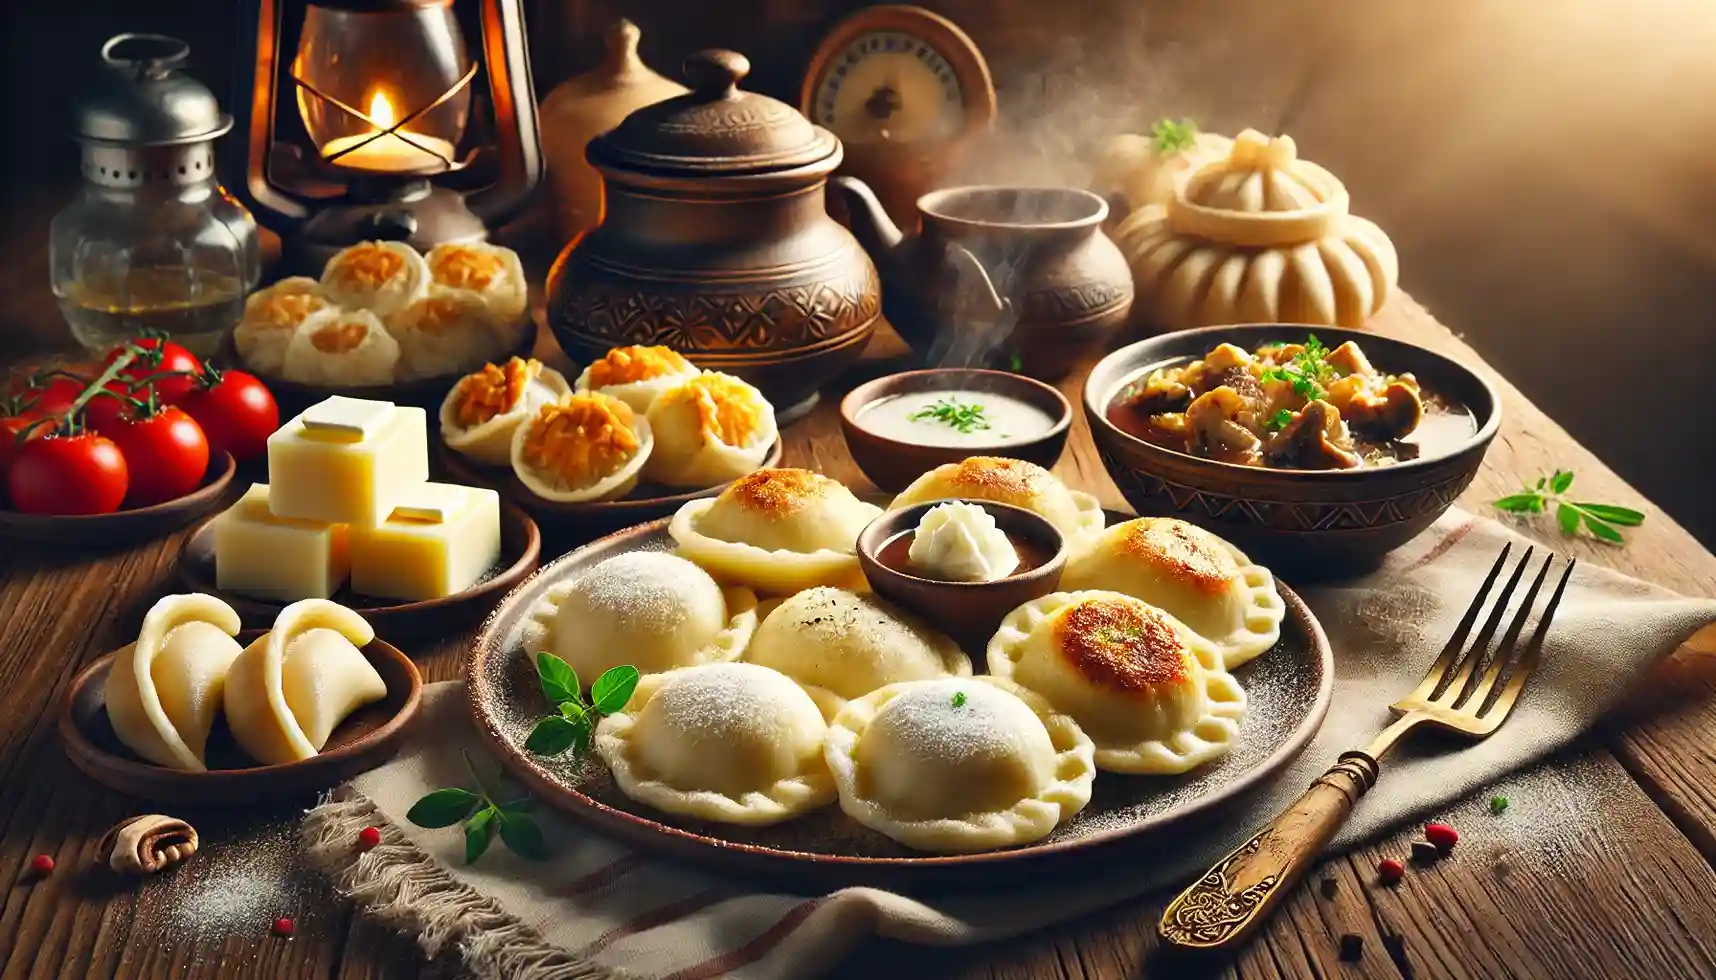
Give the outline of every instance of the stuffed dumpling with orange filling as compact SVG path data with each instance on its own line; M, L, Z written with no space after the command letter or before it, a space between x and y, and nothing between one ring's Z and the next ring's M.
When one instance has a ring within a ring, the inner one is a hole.
M488 364L462 378L447 395L441 406L439 416L442 438L446 445L463 455L487 465L509 466L513 435L523 421L541 407L571 393L569 385L560 373L534 359L529 360L513 357L504 364Z
M645 479L672 487L705 487L724 483L754 471L761 465L777 435L777 426L773 407L756 388L736 377L718 372L705 371L658 395L646 413L657 443L643 471Z
M430 270L425 258L408 244L400 242L367 241L349 247L338 253L325 264L320 283L323 292L335 305L349 309L363 309L383 318L399 313L426 294L430 281Z
M509 248L482 242L456 242L437 245L428 252L426 258L433 289L456 291L472 299L482 308L493 333L502 338L512 335L511 329L525 319L528 303L528 283L518 254Z
M331 308L312 315L299 327L286 351L282 372L284 379L310 385L355 386L387 385L393 382L401 348L377 316L368 310L344 310Z
M512 467L524 486L542 498L559 502L581 502L607 500L622 496L633 488L654 444L648 420L618 399L596 392L579 392L541 406L515 430L510 450Z
M437 287L386 321L387 327L399 344L402 353L398 372L402 379L434 377L458 373L488 360L496 347L482 301L471 294Z
M306 277L290 277L251 294L246 300L243 318L233 331L233 341L239 355L246 366L264 374L279 375L282 371L287 349L299 326L312 315L332 306L316 280Z
M586 368L575 381L577 391L597 391L621 399L638 412L647 412L655 398L663 392L698 375L699 371L677 352L665 346L618 346Z

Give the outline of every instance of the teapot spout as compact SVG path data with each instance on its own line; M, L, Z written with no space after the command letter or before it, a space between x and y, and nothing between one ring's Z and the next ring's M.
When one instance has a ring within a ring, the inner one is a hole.
M848 211L852 231L859 243L878 263L903 240L903 233L888 215L874 192L861 180L848 176L837 176L830 179L828 186L838 194Z

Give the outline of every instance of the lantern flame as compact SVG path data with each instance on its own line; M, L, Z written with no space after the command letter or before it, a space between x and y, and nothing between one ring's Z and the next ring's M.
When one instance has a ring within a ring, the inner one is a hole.
M369 105L368 114L371 123L379 130L386 130L395 124L396 117L394 108L384 92L378 90L373 95Z

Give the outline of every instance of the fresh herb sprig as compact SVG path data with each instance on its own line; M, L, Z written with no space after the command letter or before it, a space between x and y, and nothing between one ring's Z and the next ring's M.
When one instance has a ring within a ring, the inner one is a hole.
M951 697L950 702L951 706L955 708L961 708L967 703L967 695L962 691L955 691Z
M1617 528L1639 526L1646 516L1639 511L1614 505L1570 500L1564 496L1571 488L1574 478L1573 471L1557 469L1552 475L1539 478L1534 484L1528 483L1522 491L1493 501L1493 506L1502 511L1524 514L1541 514L1552 510L1563 535L1575 536L1582 526L1593 538L1612 544L1625 544L1625 539Z
M1263 424L1264 428L1269 431L1280 431L1293 421L1294 414L1290 409L1282 408L1266 419Z
M975 431L987 430L992 427L981 404L975 403L961 403L953 397L944 397L911 415L911 421L931 420L947 425L962 434L969 434Z
M561 658L545 652L538 655L537 667L541 691L556 711L538 722L526 740L525 749L539 755L554 756L571 749L577 758L587 751L595 723L604 715L615 713L624 707L639 682L640 674L635 667L627 665L610 668L598 677L592 686L590 700L585 700L576 671Z
M520 856L536 860L544 859L547 855L542 833L531 814L535 802L526 796L498 803L500 794L478 774L475 764L468 753L461 753L475 785L474 789L452 787L435 790L418 800L407 813L407 819L419 827L438 828L461 824L465 837L465 863L472 864L484 854L497 834L508 848Z
M1265 369L1261 376L1264 381L1283 381L1289 383L1297 395L1308 400L1321 399L1326 393L1325 384L1338 378L1341 372L1326 360L1329 350L1314 334L1309 334L1301 350L1286 364Z
M1195 145L1198 132L1196 124L1190 119L1173 120L1164 118L1156 121L1151 125L1150 136L1153 147L1158 153L1167 154L1190 149Z

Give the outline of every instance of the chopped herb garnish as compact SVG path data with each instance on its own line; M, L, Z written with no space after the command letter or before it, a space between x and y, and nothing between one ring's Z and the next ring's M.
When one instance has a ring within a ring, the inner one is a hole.
M966 694L962 691L957 691L952 695L951 702L952 707L956 708L963 707L967 700Z
M1191 149L1195 144L1199 129L1191 119L1183 119L1177 122L1169 119L1161 119L1152 124L1150 134L1152 144L1157 153L1166 154Z
M1528 483L1520 492L1495 500L1492 505L1502 511L1523 514L1541 514L1552 510L1563 535L1572 536L1578 533L1581 526L1594 538L1612 544L1624 544L1625 540L1617 527L1634 527L1642 524L1645 515L1639 511L1613 505L1569 500L1564 497L1574 481L1573 471L1557 469L1552 475L1539 478L1535 484Z
M1342 372L1326 360L1329 351L1314 334L1309 334L1304 345L1287 364L1265 369L1261 376L1264 381L1279 381L1289 383L1297 395L1309 401L1321 398L1326 394L1325 385L1341 376Z
M911 415L913 421L930 420L944 424L964 434L991 428L983 406L977 403L961 403L955 398L945 397Z
M1264 422L1264 427L1270 431L1280 431L1290 424L1294 416L1290 410L1284 408L1277 411Z
M1508 808L1509 804L1509 800L1503 796L1498 795L1492 797L1489 803L1489 809L1492 814L1500 814Z

